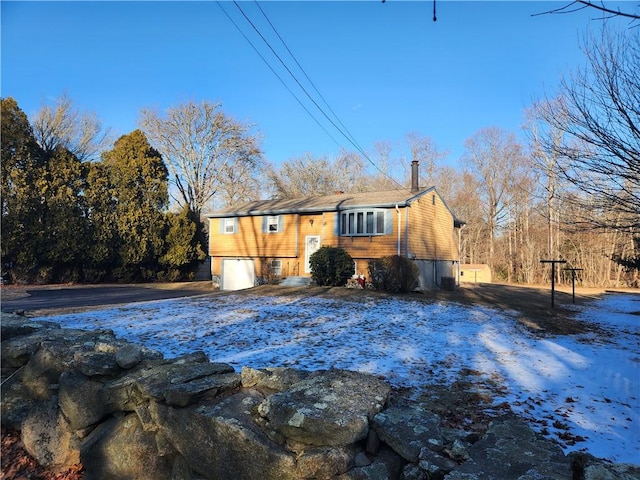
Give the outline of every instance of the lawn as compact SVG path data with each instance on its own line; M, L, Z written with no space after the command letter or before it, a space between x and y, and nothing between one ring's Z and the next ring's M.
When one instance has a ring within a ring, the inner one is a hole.
M617 462L640 464L640 294L608 294L576 306L563 307L561 316L540 306L525 304L521 307L486 301L482 306L459 300L407 296L399 297L353 292L332 295L320 291L250 291L133 304L46 318L69 328L113 329L118 336L157 349L169 357L202 349L212 361L226 362L236 367L285 366L313 370L335 367L372 373L386 379L401 393L440 413L452 425L481 431L490 417L510 409L524 417L533 428L558 442L566 452L580 450Z

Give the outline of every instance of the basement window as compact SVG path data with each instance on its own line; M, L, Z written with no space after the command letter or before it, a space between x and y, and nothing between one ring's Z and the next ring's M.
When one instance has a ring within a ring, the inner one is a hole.
M271 272L271 274L281 276L282 274L282 261L280 260L271 260L270 268Z

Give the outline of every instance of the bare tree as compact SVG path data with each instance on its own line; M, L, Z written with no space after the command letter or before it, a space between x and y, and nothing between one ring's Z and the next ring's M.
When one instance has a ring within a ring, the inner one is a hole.
M220 208L238 203L246 202L260 199L263 193L262 183L266 177L258 172L263 165L262 159L258 163L238 162L231 165L227 165L220 171L220 186L216 196L214 204L214 209Z
M518 183L521 176L523 164L522 146L516 142L515 135L494 127L482 129L465 142L466 152L463 158L467 168L480 180L480 188L476 193L482 201L488 233L488 260L491 265L494 260L495 256L495 241L499 229L506 218L509 195L514 195L514 186Z
M364 180L364 162L359 155L343 151L340 156L332 161L326 157L315 158L309 153L285 162L278 168L271 166L268 171L267 175L278 198L296 198L305 196L322 195L340 192L353 192L362 191L365 185Z
M541 148L553 155L558 160L561 174L579 190L587 194L592 204L590 212L594 214L584 219L589 225L608 228L640 230L640 74L640 32L630 31L613 34L605 28L600 38L589 36L584 49L588 64L587 68L578 70L570 77L561 82L559 100L539 102L535 115L547 124L549 132L559 132L563 135L558 139L556 134L539 137ZM607 221L610 217L599 214L608 211L619 213L615 222Z
M448 152L439 151L437 147L431 138L411 131L406 137L406 141L411 153L411 161L415 160L419 162L420 167L421 179L430 185L434 183L436 172L438 168L438 163L448 155Z
M560 227L561 223L560 210L561 196L565 187L562 183L562 178L560 174L560 161L556 147L562 143L564 135L562 130L555 128L540 120L541 112L551 108L555 108L554 103L559 102L558 98L536 103L526 111L526 122L524 128L528 136L533 167L538 177L544 204L544 211L543 215L547 224L547 249L546 254L551 258L557 258L559 253L560 239ZM556 118L557 123L564 123L561 118ZM550 144L553 148L548 148Z
M234 198L234 189L240 189L247 175L228 174L235 169L250 171L256 168L262 156L257 136L251 133L251 126L236 121L222 112L219 105L204 101L200 103L187 102L168 109L164 115L149 109L142 110L140 123L151 142L162 154L171 172L171 179L177 189L174 199L179 205L188 207L196 218L200 218L202 211L224 184L227 198Z
M56 100L54 106L43 105L31 120L35 138L45 153L50 154L56 151L59 146L67 149L81 161L92 159L111 142L108 130L103 130L102 125L95 113L81 112L74 106L72 100L65 94Z

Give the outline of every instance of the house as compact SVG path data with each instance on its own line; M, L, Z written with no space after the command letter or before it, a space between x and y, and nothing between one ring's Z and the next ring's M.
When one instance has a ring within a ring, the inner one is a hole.
M209 214L209 250L213 280L219 282L222 289L233 290L251 287L274 277L281 278L293 276L310 277L309 256L323 246L343 247L354 258L354 274L367 274L368 260L396 254L413 259L420 269L420 289L433 289L439 286L443 277L459 278L459 235L463 222L457 220L435 188L418 189L417 162L413 162L412 188L380 192L350 193L291 199L262 200L231 207Z

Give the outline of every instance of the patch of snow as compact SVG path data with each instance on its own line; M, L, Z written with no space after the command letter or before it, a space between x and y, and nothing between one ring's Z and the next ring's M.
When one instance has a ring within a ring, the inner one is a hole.
M565 451L582 450L615 462L640 464L640 295L610 294L580 310L577 318L599 325L605 335L536 336L514 321L516 313L440 302L431 304L405 299L369 299L359 302L312 297L252 297L230 294L225 296L186 298L133 304L107 309L47 318L69 328L112 329L118 336L160 351L169 358L202 349L212 361L252 367L285 366L314 370L335 367L376 374L397 387L424 388L436 381L453 381L464 367L478 371L482 377L500 380L505 394L495 402L506 401L536 429L554 438L580 440L574 445L563 443Z

